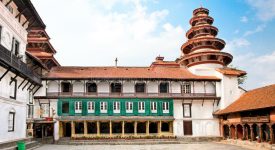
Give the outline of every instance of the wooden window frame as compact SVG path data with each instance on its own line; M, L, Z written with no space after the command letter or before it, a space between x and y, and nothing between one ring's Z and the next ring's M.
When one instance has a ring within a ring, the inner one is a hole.
M86 85L87 93L97 93L98 91L97 84L93 82L87 82ZM93 84L95 84L95 91L92 91L90 92L88 87L90 87L88 86Z
M1 24L0 25L0 44L2 40L2 34L3 28Z
M75 113L82 113L83 106L82 101L75 101L74 103L75 107L74 111L75 109Z
M123 91L123 84L119 82L114 82L110 84L110 93L122 93ZM120 85L120 91L116 91L117 88L116 87L117 85L116 84Z
M146 84L143 82L139 82L135 84L135 93L146 93ZM140 85L142 84L144 89L143 88L143 92L141 92L137 91L138 88L136 87Z
M155 101L151 101L150 103L150 107L151 113L157 113L157 102Z
M133 113L133 102L126 101L128 102L125 103L126 107L125 105L126 111L126 113ZM127 109L128 108L130 109Z
M95 102L93 101L88 101L87 104L87 109L88 113L95 113ZM90 108L90 109L89 110L89 108Z
M113 113L120 113L120 109L121 105L120 107L120 101L114 101L113 104Z
M107 113L108 111L108 102L104 101L103 101L101 102L100 103L100 113ZM103 110L103 108L104 108L104 109Z
M164 94L169 93L169 87L170 89L169 85L170 86L169 82L160 82L158 86L159 88L159 93ZM165 92L161 92L161 84L167 84L167 91Z
M170 113L170 109L169 102L163 102L162 105L162 110L164 114L166 114Z
M183 117L186 118L191 118L192 116L192 112L191 111L192 109L191 108L192 104L188 103L184 103L182 104L183 110ZM185 109L184 105L189 105L189 109L190 115L189 116L185 116Z
M69 114L70 112L70 102L68 101L62 101L61 108L61 113L64 114ZM63 112L63 106L66 102L68 105L68 112Z
M72 83L67 81L63 81L62 83L61 81L61 92L64 93L72 93L73 91L73 84ZM64 92L64 85L62 84L66 84L64 83L69 84L69 91L68 92Z
M188 94L192 93L191 83L190 82L186 82L181 85L181 90L182 94ZM186 88L188 84L189 88L190 89Z
M12 99L15 99L16 101L17 95L17 80L11 77L11 81L10 85L13 84L14 81L14 92L13 90L14 94L14 95L9 97Z
M145 113L145 107L146 109L145 105L145 101L139 101L138 104L138 113Z
M49 109L48 116L45 117L50 117L50 103L40 103L40 111L42 109L42 105L48 105L48 111ZM41 113L40 112L40 117L42 118L46 118L44 117L43 116L44 112L43 114Z
M14 132L15 130L15 112L9 112L8 125L8 132ZM14 116L13 117L12 120L12 124L10 127L10 115ZM12 127L12 129L9 128Z

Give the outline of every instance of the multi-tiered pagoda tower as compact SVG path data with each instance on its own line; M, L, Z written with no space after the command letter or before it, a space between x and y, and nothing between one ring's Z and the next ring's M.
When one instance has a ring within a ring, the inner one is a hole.
M182 65L187 67L192 70L191 68L201 66L205 67L207 66L213 68L221 68L228 65L232 60L232 55L221 51L225 46L226 43L221 39L217 38L216 37L218 33L218 29L212 25L215 20L209 16L209 10L201 7L194 10L193 12L193 16L190 21L191 26L192 26L190 30L185 34L188 39L181 47L182 55L177 61Z

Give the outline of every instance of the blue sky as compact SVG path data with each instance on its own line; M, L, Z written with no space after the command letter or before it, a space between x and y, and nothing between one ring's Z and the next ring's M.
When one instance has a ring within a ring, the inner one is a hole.
M233 65L248 72L248 77L243 87L247 89L251 89L262 86L275 83L275 0L175 0L171 1L165 0L57 0L31 0L47 26L47 31L51 38L51 42L58 52L56 56L59 61L62 65L91 66L110 66L114 65L114 59L118 56L120 66L148 66L159 55L164 56L166 60L174 60L180 56L180 47L186 40L185 33L190 28L189 21L192 16L192 11L202 5L210 10L210 14L215 20L213 25L219 28L219 32L218 37L225 40L227 44L223 51L229 52L234 56Z

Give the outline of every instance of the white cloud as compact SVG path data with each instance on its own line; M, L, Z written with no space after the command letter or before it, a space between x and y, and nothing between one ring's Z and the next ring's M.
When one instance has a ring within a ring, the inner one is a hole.
M264 21L268 21L274 19L275 17L275 1L273 0L246 0L248 4L254 8L257 14L257 16L260 20Z
M241 22L246 23L248 22L248 18L246 16L242 16L240 19Z
M246 31L244 34L244 36L247 36L252 35L259 32L263 31L266 26L265 24L260 24L262 25L259 25L253 30Z
M247 39L243 38L234 38L233 40L229 41L228 40L224 50L225 52L234 53L235 51L240 49L241 48L249 46L251 44Z
M238 64L240 68L248 72L247 78L248 77L246 81L244 86L247 88L251 89L264 86L266 85L275 84L275 50L272 52L267 54L261 55L260 56L253 53L249 53L244 55L235 55L234 62L234 64Z
M180 46L185 40L184 35L185 35L183 27L172 24L166 21L169 11L165 9L157 10L148 12L145 0L120 0L108 1L97 0L93 1L85 0L46 0L35 0L33 3L47 26L47 30L52 38L51 42L57 50L57 59L64 65L81 65L85 66L94 65L114 65L114 60L117 56L119 60L118 65L148 65L153 61L156 56L161 55L173 60L180 56ZM117 6L126 8L122 10L116 9Z

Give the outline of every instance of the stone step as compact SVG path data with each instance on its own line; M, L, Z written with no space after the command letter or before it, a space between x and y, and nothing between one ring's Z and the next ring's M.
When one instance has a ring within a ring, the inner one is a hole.
M30 142L26 142L26 149L28 150L32 150L35 146L37 148L41 146L41 144L39 142L35 141L28 141ZM0 149L3 150L17 150L17 145L15 145L8 147Z
M219 137L180 137L182 138L160 139L90 139L82 140L84 139L78 140L67 138L61 138L58 142L57 140L56 144L63 145L144 145L163 144L179 144L194 143L211 142L215 141L219 141L222 139Z

